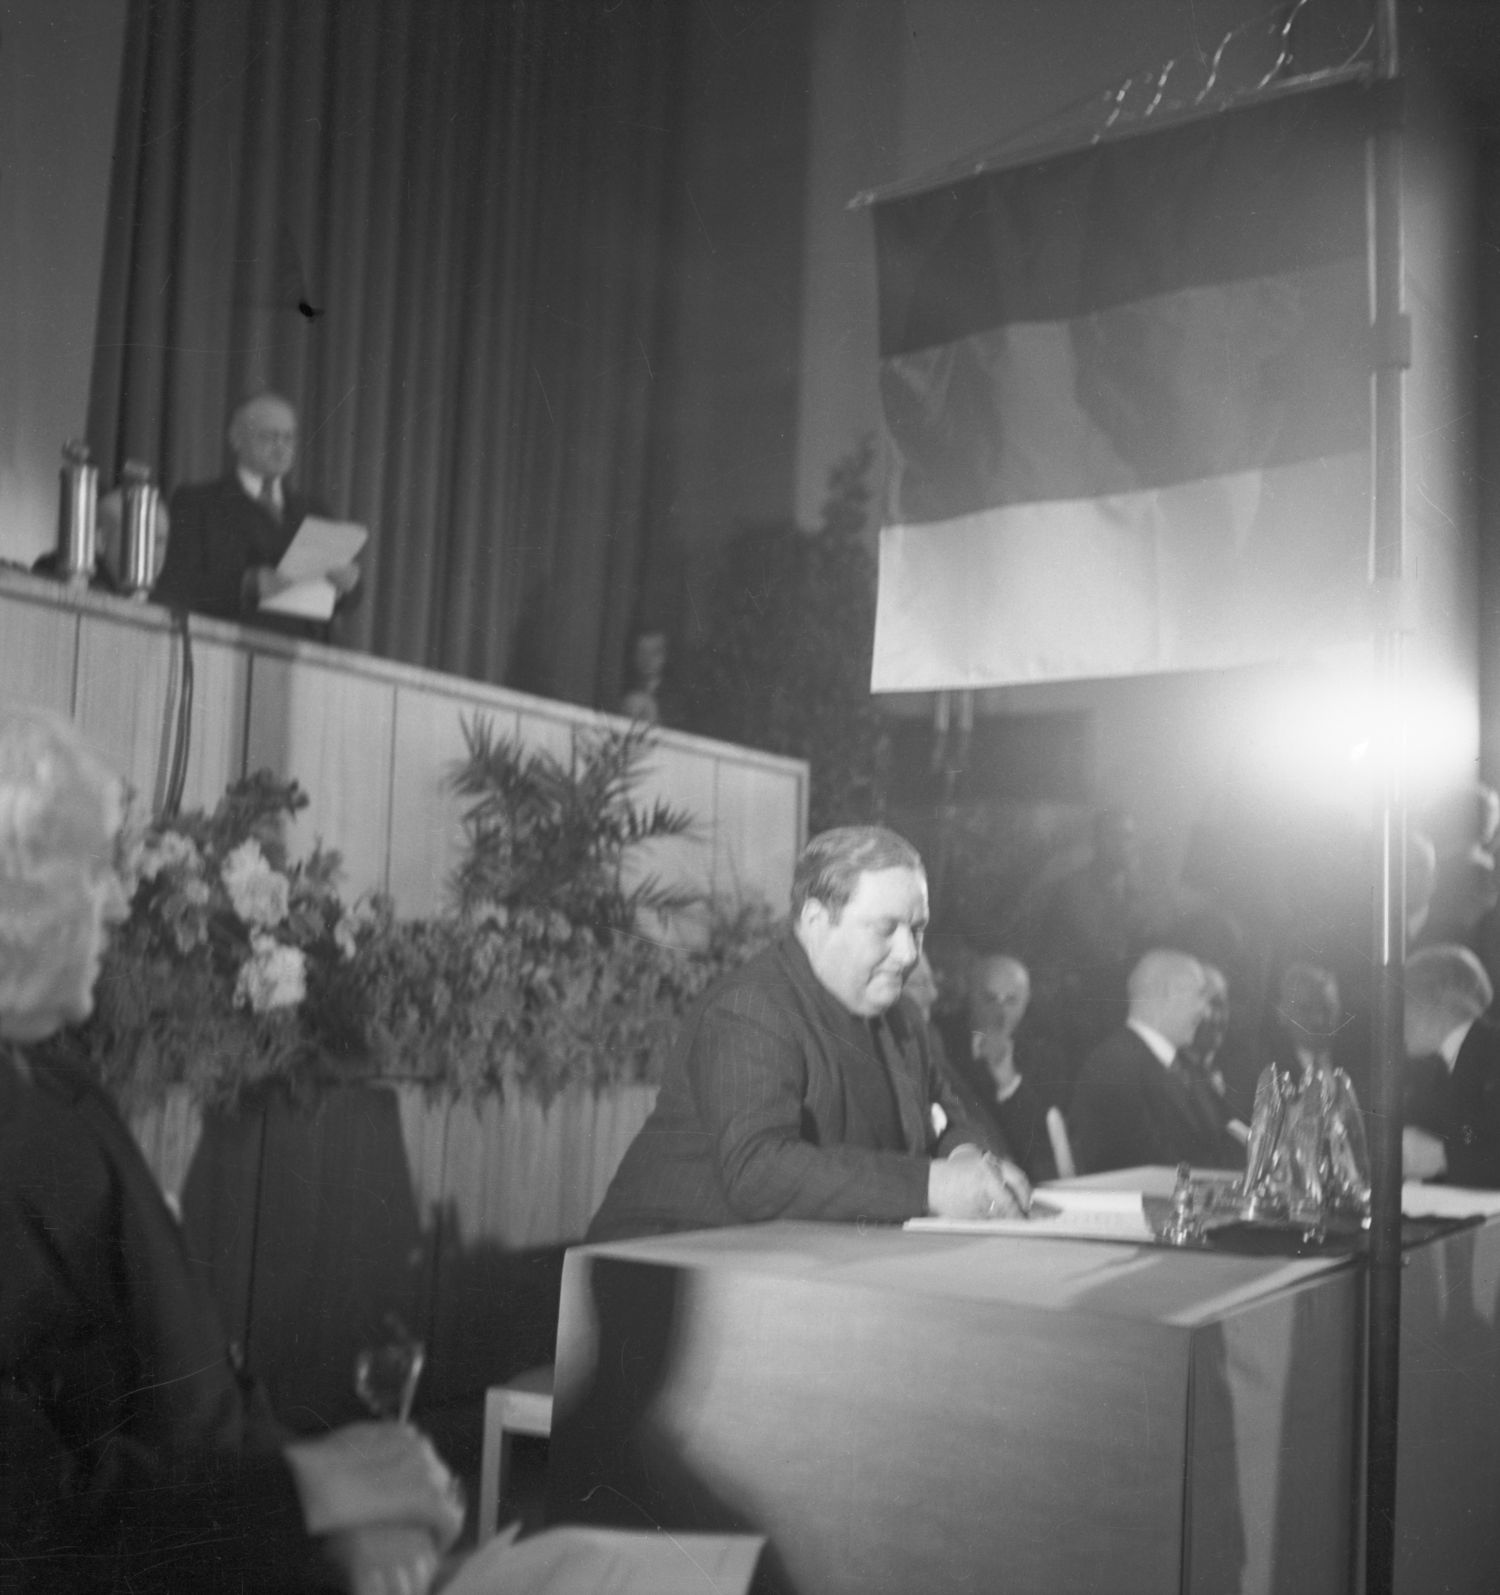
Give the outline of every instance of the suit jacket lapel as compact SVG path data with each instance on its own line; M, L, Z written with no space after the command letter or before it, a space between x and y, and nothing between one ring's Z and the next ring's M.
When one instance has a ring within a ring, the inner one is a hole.
M872 1026L894 1093L906 1151L917 1153L925 1152L928 1142L927 1104L920 1097L918 1072L912 1062L920 1044L899 999L897 1004Z
M1156 1085L1153 1095L1163 1117L1171 1121L1166 1128L1169 1140L1181 1144L1184 1130L1194 1143L1201 1138L1201 1126L1187 1083L1172 1066L1164 1066L1141 1042L1142 1047L1150 1056L1150 1065Z

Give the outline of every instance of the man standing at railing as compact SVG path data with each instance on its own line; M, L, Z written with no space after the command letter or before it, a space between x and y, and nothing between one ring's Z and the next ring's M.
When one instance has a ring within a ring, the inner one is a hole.
M266 612L261 606L294 584L278 567L303 520L317 508L287 481L297 457L298 417L292 403L278 394L263 391L241 404L232 416L227 437L236 463L230 474L211 482L178 486L170 500L171 537L165 562L151 595L157 603L227 620L248 622L319 641L330 640L330 623ZM352 562L326 573L343 609L353 600L361 572Z
M926 876L919 854L902 837L879 827L848 827L822 833L810 842L795 866L789 932L717 984L688 1017L651 1116L626 1155L588 1234L594 1240L778 1219L895 1222L926 1214L979 1218L1017 1215L1030 1201L1022 1171L987 1152L985 1132L934 1060L917 1013L901 993L917 963L928 915Z

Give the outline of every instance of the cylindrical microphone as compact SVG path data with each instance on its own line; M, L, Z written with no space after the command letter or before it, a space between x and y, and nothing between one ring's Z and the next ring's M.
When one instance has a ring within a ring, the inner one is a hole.
M121 525L120 584L123 591L138 599L145 599L154 580L160 496L159 490L151 481L149 466L132 459L124 464Z
M91 463L87 443L75 440L65 445L60 476L60 496L57 552L59 572L73 585L86 585L94 573L97 550L97 467Z

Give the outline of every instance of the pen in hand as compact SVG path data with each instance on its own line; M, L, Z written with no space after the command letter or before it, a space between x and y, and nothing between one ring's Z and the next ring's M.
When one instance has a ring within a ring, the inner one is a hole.
M1024 1175L1015 1165L997 1157L993 1153L985 1152L984 1161L996 1174L1015 1202L1023 1217L1030 1217L1032 1205L1032 1195L1030 1187Z

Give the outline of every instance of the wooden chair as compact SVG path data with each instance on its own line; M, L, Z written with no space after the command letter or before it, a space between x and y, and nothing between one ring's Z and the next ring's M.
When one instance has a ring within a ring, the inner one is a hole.
M515 1434L547 1438L552 1429L554 1366L549 1364L528 1370L504 1384L486 1390L483 1431L479 1499L477 1507L477 1545L483 1545L496 1531L499 1501L503 1496L509 1463L511 1436Z

